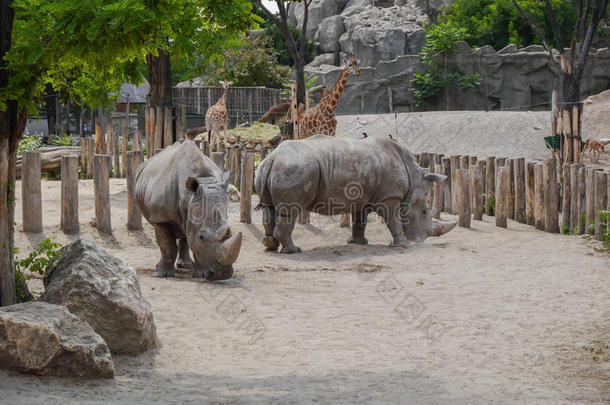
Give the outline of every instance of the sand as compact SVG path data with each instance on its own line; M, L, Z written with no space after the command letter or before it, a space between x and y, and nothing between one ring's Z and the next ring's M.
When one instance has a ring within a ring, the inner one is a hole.
M383 224L374 219L367 229L368 246L345 245L348 230L338 228L336 219L312 215L312 225L297 226L295 240L305 251L295 256L264 252L259 240L262 233L260 212L255 212L253 225L238 224L238 204L231 204L232 229L242 231L245 238L234 279L216 284L187 278L155 279L149 275L160 256L148 223L143 232L126 232L126 190L124 180L111 180L113 237L100 236L89 224L93 216L92 181L80 181L81 232L138 269L142 290L152 305L162 348L134 357L115 357L116 378L90 381L35 377L0 370L0 403L13 404L149 403L158 404L216 403L245 404L336 403L487 404L554 404L563 403L600 404L610 402L610 309L609 305L610 257L600 244L583 237L552 235L509 221L509 229L496 228L491 218L473 222L472 229L456 229L448 234L405 249L387 247L391 237ZM21 232L21 200L16 201L17 245L25 252L28 246L50 235L63 244L72 240L59 231L60 182L43 182L45 235L28 236ZM40 280L31 281L34 290L41 290Z

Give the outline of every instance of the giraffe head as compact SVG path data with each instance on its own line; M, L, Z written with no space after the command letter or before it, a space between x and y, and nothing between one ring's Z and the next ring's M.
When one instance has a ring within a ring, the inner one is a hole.
M228 89L229 86L233 84L232 82L224 80L223 80L219 82L221 83L221 85L225 90Z
M350 56L348 60L345 60L346 64L346 68L349 73L357 76L361 76L362 74L359 68L359 65L357 60L353 55L351 56Z

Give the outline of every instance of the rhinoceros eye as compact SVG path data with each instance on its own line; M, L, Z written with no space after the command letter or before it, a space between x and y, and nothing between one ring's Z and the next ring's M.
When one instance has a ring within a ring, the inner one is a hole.
M422 212L423 215L427 215L428 211L427 209L423 209Z

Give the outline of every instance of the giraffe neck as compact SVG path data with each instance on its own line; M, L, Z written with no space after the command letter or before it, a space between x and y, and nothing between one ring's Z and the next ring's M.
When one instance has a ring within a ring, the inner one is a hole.
M342 93L345 87L346 82L350 74L347 67L346 67L341 74L335 85L331 91L325 98L325 106L328 111L333 112L335 109L338 103Z
M224 88L221 98L219 100L218 104L225 105L226 105L226 96L228 88L227 86L226 88Z

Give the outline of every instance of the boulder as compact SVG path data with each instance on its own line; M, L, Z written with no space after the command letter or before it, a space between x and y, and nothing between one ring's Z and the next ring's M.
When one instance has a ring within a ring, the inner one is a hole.
M315 68L319 67L323 65L334 65L335 63L335 54L333 53L326 53L318 55L314 58L315 59L306 66L309 68Z
M497 52L499 54L508 54L515 53L519 52L519 49L517 45L515 44L509 44Z
M56 304L65 305L69 311L88 323L103 338L114 353L135 355L158 346L159 344L150 303L143 297L135 270L125 262L111 255L91 240L82 238L63 248L62 252L54 264L46 269L44 279L45 292L41 295L40 300Z
M313 0L308 10L307 37L313 39L322 20L328 17L340 14L348 0ZM301 2L291 4L288 17L288 22L300 28L301 27L304 15L304 6Z
M318 46L323 53L330 53L340 51L339 39L345 30L341 16L337 15L323 19L315 35L315 40Z
M366 7L373 6L373 0L349 0L346 4L344 8L344 10L346 10L353 7L360 7L364 8Z
M65 307L42 302L29 302L0 308L0 365L5 368L27 373L64 377L113 378L114 368L109 348L101 337L85 322L68 311Z

